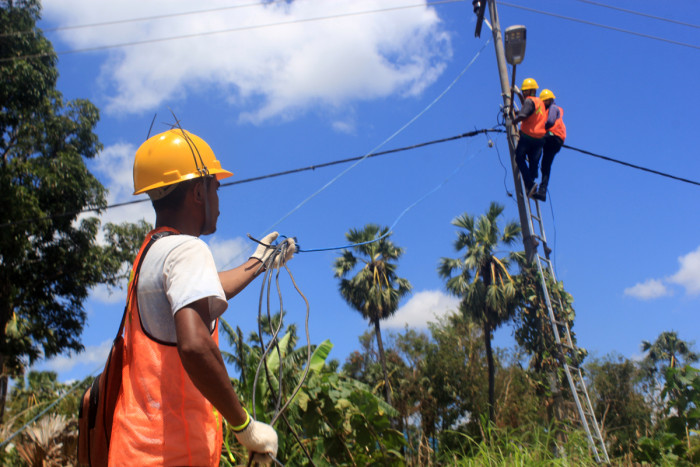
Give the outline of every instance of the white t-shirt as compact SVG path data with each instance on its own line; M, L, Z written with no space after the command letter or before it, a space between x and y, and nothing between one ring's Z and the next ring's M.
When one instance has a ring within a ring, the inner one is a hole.
M147 334L159 341L172 344L176 343L175 313L184 307L202 298L208 298L210 315L209 329L213 331L215 319L222 315L228 305L216 268L212 254L206 244L199 238L187 235L170 235L157 240L147 252L142 264L137 285L137 296L142 325Z

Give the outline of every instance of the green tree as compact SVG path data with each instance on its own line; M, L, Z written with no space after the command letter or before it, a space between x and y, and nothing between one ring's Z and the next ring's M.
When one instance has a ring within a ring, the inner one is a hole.
M479 424L482 414L488 413L488 391L484 341L481 327L461 313L454 313L429 324L430 332L436 345L428 349L425 368L429 379L432 383L432 394L436 401L434 427L425 426L429 433L444 433L440 438L451 444L448 433L452 428L461 423L465 431L472 437L480 434Z
M8 377L19 375L25 366L40 357L49 358L65 351L82 351L80 337L86 317L83 304L91 287L103 283L117 285L124 274L123 259L133 257L133 246L126 241L103 247L96 243L100 221L94 217L79 217L81 211L106 207L105 189L86 167L85 160L96 156L101 147L94 129L99 117L97 108L87 100L65 102L57 88L57 58L50 43L36 26L41 8L38 0L5 0L0 7L0 97L0 198L3 204L0 219L0 418L4 411ZM119 238L129 227L112 226L112 239Z
M495 367L493 351L491 344L493 332L513 317L516 307L516 290L514 281L509 272L509 266L517 258L517 254L512 252L501 258L497 257L497 250L502 246L511 247L520 236L520 226L514 222L508 222L501 232L498 223L504 207L493 201L486 214L477 219L465 213L453 220L451 224L458 228L457 239L454 244L455 250L462 254L457 258L441 258L438 270L440 276L446 280L446 287L449 292L461 298L460 309L465 315L482 326L488 369L489 391L489 419L495 423Z
M665 331L660 334L653 343L645 340L641 343L642 351L647 353L642 361L643 368L652 375L664 375L666 368L675 368L684 364L689 364L697 362L700 357L693 349L693 343L684 341L678 337L677 331Z
M664 411L665 401L661 393L667 368L676 368L681 367L685 364L689 364L697 362L699 358L698 354L693 350L693 343L681 340L676 331L663 331L654 342L642 341L641 348L646 354L641 362L641 366L644 372L643 383L650 399L654 402L654 412L657 417Z
M343 299L373 325L377 341L379 356L384 378L386 401L392 404L391 389L381 332L380 321L388 318L397 311L400 299L410 292L411 286L408 280L397 276L397 261L403 253L403 249L396 246L389 240L390 235L388 227L381 228L374 224L368 224L361 230L352 228L346 235L347 240L354 245L351 249L343 250L340 257L334 262L334 276L341 279L339 289ZM347 278L360 262L362 266L352 278Z
M637 447L637 441L642 437L648 435L651 424L651 409L638 387L641 376L640 368L633 362L621 356L608 356L601 360L595 360L587 364L586 368L590 382L590 393L596 415L608 446L609 454L613 457L630 456Z

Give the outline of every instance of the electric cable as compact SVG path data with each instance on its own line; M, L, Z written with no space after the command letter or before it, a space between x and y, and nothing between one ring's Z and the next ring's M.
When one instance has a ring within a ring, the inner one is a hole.
M368 244L374 243L388 236L406 213L419 204L431 195L439 190L455 175L456 175L467 162L472 160L476 155L480 154L482 150L477 151L479 152L473 154L468 158L463 161L442 181L436 186L423 195L403 210L391 225L385 234L377 238L368 241L352 244L348 244L343 246L327 247L323 248L307 249L297 248L299 253L317 252L337 250L345 249Z
M263 366L270 393L274 392L269 369L267 365L267 357L274 347L278 357L278 392L275 396L276 401L274 413L269 424L273 426L281 416L285 423L312 465L315 465L312 458L285 416L285 412L300 390L308 377L312 354L309 327L310 306L308 300L298 286L287 264L280 265L288 253L291 243L286 239L275 245L268 245L261 242L248 235L253 241L273 249L265 260L260 264L258 271L263 270L264 274L260 294L258 313L258 336L261 352L261 357L256 370L253 382L252 401L253 419L257 418L255 401L259 374ZM278 337L283 325L284 312L283 307L283 299L279 279L282 266L285 268L297 292L303 299L306 309L305 326L307 358L307 362L303 373L297 384L286 401L282 404L283 390L283 367L284 363ZM276 270L275 281L280 306L279 321L277 326L273 327L270 299L273 270ZM265 344L262 326L263 320L263 299L266 295L266 314L271 333L270 343ZM278 465L282 465L278 460L270 456ZM249 465L251 464L253 457L252 454L249 459Z
M700 25L693 24L666 18L644 13L636 11L609 5L594 1L590 0L575 0L580 2L611 9L644 17L654 19L671 23L679 25L691 27L700 29Z
M556 256L557 248L556 250L557 236L556 221L554 211L552 196L548 189L547 194L548 192L549 200L551 214L552 218L552 223L554 234L553 250L554 258L553 263L555 271L558 269L557 266Z
M447 142L474 136L481 133L505 133L503 129L493 128L468 132L463 134L385 151L367 154L367 155L333 161L285 171L220 184L223 187L253 182L276 177L307 171L312 171L318 168L322 168L357 160L400 152L439 143ZM96 207L64 212L64 213L21 219L0 224L0 228L27 223L93 212L100 213L107 210L151 201L148 197L135 200L111 204L104 207ZM700 186L700 182L672 175L653 169L629 163L606 156L601 155L567 145L563 145L563 147L588 155L633 168L687 183Z
M196 15L250 7L257 7L280 3L286 3L286 0L269 0L264 4L259 2L200 10L194 10L186 12L173 13L143 17L131 18L93 23L63 26L48 28L42 28L42 32L56 32L79 29L97 28L121 24L125 24L164 19L183 16L192 16ZM28 35L34 34L35 30L31 30L19 31L0 34L0 38L4 37Z
M123 48L155 43L157 43L223 34L281 26L357 16L423 7L435 5L463 2L465 0L438 0L428 4L424 3L357 12L350 12L346 13L285 21L223 29L219 30L179 35L167 37L148 39L126 42L115 44L109 44L83 48L54 52L56 51L18 56L0 58L0 63L11 61L22 60L33 58L49 57L55 55L65 55L106 50L118 48Z
M366 158L371 158L424 147L435 144L453 141L464 138L476 136L481 133L496 132L501 132L496 127L489 129L481 129L463 133L459 135L421 143L394 149L370 153L364 156L360 156L342 159L295 169L245 179L221 183L221 187L246 183L307 171L313 171L318 168L323 168L344 163L352 162Z
M700 46L696 45L655 36L615 27L567 16L557 14L505 2L500 1L499 4L500 5L523 10L535 13L546 15L579 23L611 30L637 36L668 43L700 50Z
M450 84L432 101L416 115L382 142L350 166L341 172L320 188L306 198L270 226L265 231L270 231L277 225L299 209L308 202L326 189L351 170L368 158L370 154L374 153L396 137L417 120L445 96L460 79L473 64L490 41L489 37L484 43L472 59Z
M669 178L686 183L700 186L700 182L695 181L655 170L616 159L598 154L585 150L564 144L562 147L575 151L604 160L647 172Z

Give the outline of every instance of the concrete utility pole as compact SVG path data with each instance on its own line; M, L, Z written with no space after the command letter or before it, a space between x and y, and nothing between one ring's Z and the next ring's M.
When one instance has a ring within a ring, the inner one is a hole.
M537 239L531 235L528 213L525 204L525 197L520 179L520 175L519 170L515 161L515 143L518 138L517 130L510 118L506 118L506 129L515 186L515 190L522 233L523 242L528 262L531 262L534 258L536 253ZM495 0L482 0L488 3L490 17L496 55L502 91L502 95L505 109L512 109L511 86L509 81L502 34L499 21Z

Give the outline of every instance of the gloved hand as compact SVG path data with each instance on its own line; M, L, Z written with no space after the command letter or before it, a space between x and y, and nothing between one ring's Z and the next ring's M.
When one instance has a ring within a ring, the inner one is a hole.
M272 426L251 419L250 423L241 432L235 432L235 435L240 444L244 446L250 453L253 457L252 461L264 465L272 464L272 460L268 453L276 457L278 446L278 437L276 432Z
M293 238L287 238L286 241L288 244L284 257L281 256L282 251L278 251L274 259L270 260L270 256L275 252L275 247L266 245L271 245L273 241L275 241L279 235L278 232L273 232L260 239L261 245L260 243L251 257L260 260L267 268L271 264L273 268L281 268L285 263L291 259L296 250L295 242Z

